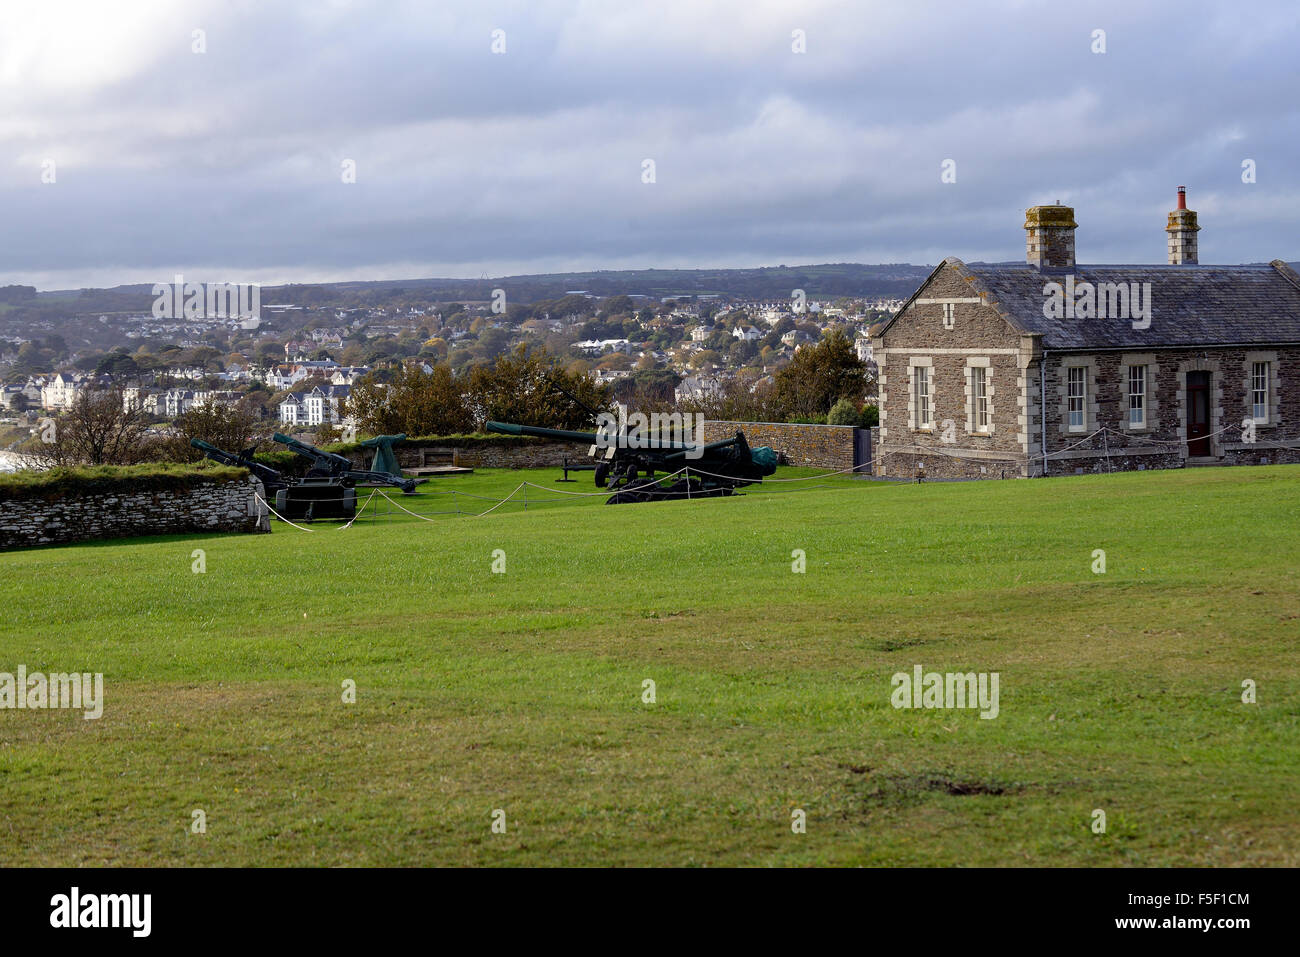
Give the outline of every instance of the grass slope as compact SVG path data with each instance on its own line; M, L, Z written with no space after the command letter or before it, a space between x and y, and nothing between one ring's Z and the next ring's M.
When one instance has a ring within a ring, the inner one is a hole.
M844 479L794 493L766 490L727 500L615 507L531 489L527 512L513 502L481 517L410 518L376 499L354 527L256 536L190 536L68 546L0 555L0 670L104 672L107 704L98 722L69 711L0 711L0 864L951 865L1300 865L1294 799L1300 780L1298 467L1259 467L963 484L889 485ZM889 676L918 664L935 671L999 672L1000 716L982 721L974 710L894 710ZM461 489L460 508L482 511L526 478L550 485L553 470L438 479L403 505L429 514L451 507L437 490ZM207 834L189 833L192 809L206 811ZM1258 704L1241 703L1242 680L1258 682ZM791 833L793 809L807 811L807 834ZM792 549L806 551L807 573L791 573ZM1091 833L1092 810L1106 810L1107 833ZM493 809L505 810L507 833L491 833ZM356 681L356 704L341 703L343 680ZM494 549L505 550L506 574L491 573ZM1106 550L1107 573L1093 574L1094 549ZM642 703L643 680L656 682L657 703ZM206 573L192 573L193 549L205 550Z

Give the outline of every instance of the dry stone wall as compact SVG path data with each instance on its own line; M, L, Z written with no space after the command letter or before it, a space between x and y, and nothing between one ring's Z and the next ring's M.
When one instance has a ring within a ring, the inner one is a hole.
M0 550L99 539L202 532L270 532L269 517L254 496L264 496L261 481L250 479L196 485L185 490L78 494L64 492L43 497L0 499Z

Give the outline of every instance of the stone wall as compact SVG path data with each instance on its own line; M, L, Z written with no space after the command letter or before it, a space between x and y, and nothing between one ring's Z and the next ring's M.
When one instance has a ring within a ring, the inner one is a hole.
M1145 468L1176 468L1191 464L1280 464L1300 462L1300 360L1300 351L1292 347L1209 348L1051 355L1047 365L1049 475ZM1210 389L1210 436L1207 455L1191 459L1186 441L1186 393L1188 372L1208 372ZM1255 361L1269 362L1271 373L1268 418L1255 426L1255 442L1244 441L1243 420L1250 416L1250 372ZM1147 420L1142 428L1132 428L1127 420L1126 385L1129 367L1145 366L1148 380ZM1066 412L1066 370L1074 365L1085 369L1088 399L1083 427L1071 433ZM1122 433L1087 438L1101 426Z
M86 495L63 493L43 497L0 499L0 550L40 545L100 539L200 532L270 532L269 517L253 496L265 496L261 482L251 478L234 481L200 484L181 491L114 492Z
M430 465L448 465L457 464L468 467L497 468L511 468L560 467L567 456L570 464L591 463L588 454L589 446L529 438L524 438L516 441L497 443L468 443L459 445L451 441L422 442L414 441L398 444L394 448L401 469L412 469ZM357 469L369 469L374 452L368 448L349 452L348 457Z
M587 445L526 438L506 443L466 443L460 446L451 441L401 443L394 448L399 465L403 470L441 464L488 468L560 468L566 458L570 464L592 464ZM854 427L794 424L706 421L704 429L705 442L731 437L738 429L743 431L750 446L771 446L791 465L836 469L854 467ZM347 454L355 467L368 469L374 452L361 448Z
M732 421L705 421L705 442L713 442L733 436L737 430L743 431L750 447L767 446L781 454L783 462L790 465L831 469L849 469L854 467L855 427L806 424L738 422Z

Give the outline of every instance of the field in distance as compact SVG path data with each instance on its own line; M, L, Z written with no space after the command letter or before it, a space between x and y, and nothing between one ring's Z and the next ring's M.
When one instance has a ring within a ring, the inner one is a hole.
M98 721L72 711L0 710L0 865L1300 865L1294 796L1300 789L1300 466L1268 466L977 483L888 484L844 478L785 483L725 500L605 507L601 499L532 488L477 518L526 480L567 492L591 492L590 473L556 486L557 470L480 472L430 482L414 497L375 497L353 527L276 528L274 534L170 537L0 553L0 672L103 672L106 703ZM984 720L976 709L894 709L892 675L924 671L999 673L998 717ZM1243 703L1243 682L1254 682L1257 703ZM355 682L355 704L343 703L345 682ZM781 468L778 479L814 475Z

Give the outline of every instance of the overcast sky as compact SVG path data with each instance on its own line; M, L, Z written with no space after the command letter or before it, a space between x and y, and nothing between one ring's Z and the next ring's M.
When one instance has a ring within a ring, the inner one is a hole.
M1018 0L863 2L484 0L189 0L2 0L0 15L0 281L59 288L172 279L261 282L497 275L601 268L743 266L830 262L937 262L946 255L988 260L1022 259L1024 208L1057 200L1076 207L1078 256L1082 262L1164 262L1166 216L1182 183L1201 219L1201 261L1230 263L1300 258L1300 100L1296 95L1300 8L1296 0L1091 4ZM1255 160L1257 183L1241 182L1246 159ZM954 160L956 182L941 182L943 161ZM504 31L505 53L493 53L493 30ZM1105 53L1093 53L1095 30L1105 30ZM654 183L642 182L646 159L654 160ZM348 160L355 162L356 183L342 182ZM192 52L200 29L207 52Z

